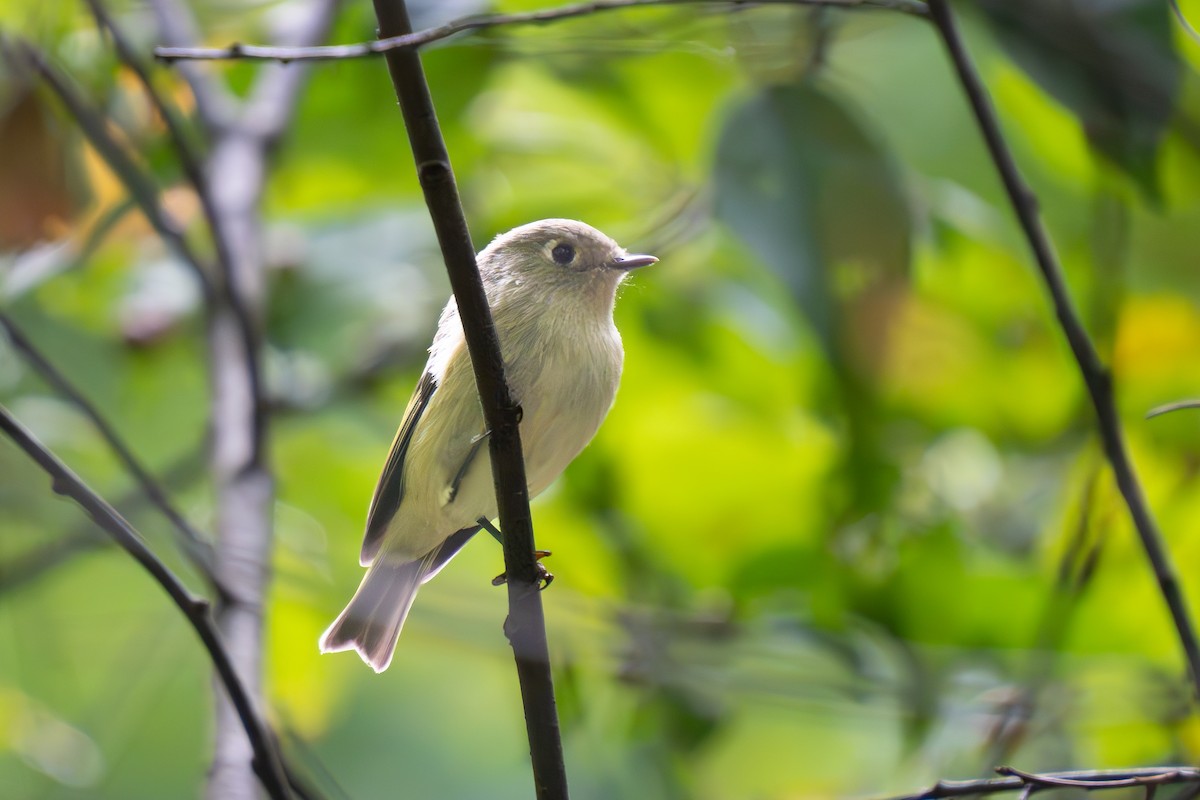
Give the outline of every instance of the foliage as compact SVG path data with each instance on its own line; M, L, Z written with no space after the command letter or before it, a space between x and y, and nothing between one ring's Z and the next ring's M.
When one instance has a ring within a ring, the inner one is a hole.
M624 288L617 312L628 358L619 399L596 440L533 509L540 544L555 550L547 608L574 797L723 798L896 793L943 778L977 777L1002 761L1041 770L1197 761L1200 719L1188 694L1176 637L1099 451L1082 386L940 45L924 20L883 11L836 12L774 6L733 11L690 6L619 11L539 27L499 28L428 49L425 61L478 245L520 221L576 216L663 260ZM270 448L279 488L267 676L274 717L315 784L354 797L528 797L530 787L519 698L504 636L500 549L480 538L421 593L390 671L377 677L351 656L318 656L315 640L361 576L356 557L366 504L447 290L382 63L318 64L268 185ZM1200 166L1195 139L1197 46L1153 3L1061 3L986 3L965 22L1020 164L1034 187L1090 329L1113 367L1133 454L1196 611L1200 611L1199 431L1193 411L1144 420L1150 407L1199 394ZM17 449L1 442L0 463L0 783L10 797L156 798L194 795L207 763L210 669L187 626L125 555L88 540L89 521L53 497ZM202 530L211 522L211 493L195 463L205 435L207 392L196 291L51 99L6 75L0 113L0 221L6 309L106 415ZM168 187L167 203L194 227L200 219L155 117L82 13L1 4L6 27L37 38L102 106ZM132 520L175 570L203 586L86 422L0 344L0 401ZM216 3L200 17L215 42L260 40L287 2L242 9ZM333 39L359 42L374 33L369 4L346 4ZM54 568L24 581L31 558L56 542L81 542ZM130 3L119 20L149 44L151 21ZM156 77L185 109L191 97L168 69ZM220 65L239 86L251 66Z

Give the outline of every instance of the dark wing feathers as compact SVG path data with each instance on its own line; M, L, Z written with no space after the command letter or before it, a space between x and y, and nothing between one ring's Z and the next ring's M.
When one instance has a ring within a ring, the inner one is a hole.
M373 561L379 550L383 535L399 507L403 494L403 467L408 448L420 419L438 385L430 372L424 372L416 387L405 417L395 437L386 463L373 497L368 515L367 527L359 561L365 566Z

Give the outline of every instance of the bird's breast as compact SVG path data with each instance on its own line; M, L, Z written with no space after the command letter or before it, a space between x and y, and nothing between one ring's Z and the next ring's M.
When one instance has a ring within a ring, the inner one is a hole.
M573 335L549 339L536 358L516 360L511 366L511 383L522 410L521 432L530 494L535 496L553 482L594 436L614 400L623 362L623 352L619 335L614 327L610 324L593 331L575 329Z

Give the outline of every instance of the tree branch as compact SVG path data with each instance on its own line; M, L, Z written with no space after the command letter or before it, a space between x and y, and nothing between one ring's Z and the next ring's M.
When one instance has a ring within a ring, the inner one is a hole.
M192 594L165 564L154 555L137 532L112 508L14 419L5 407L0 406L0 429L51 477L53 492L72 499L158 582L195 630L209 654L220 680L237 712L254 751L256 764L263 787L274 800L288 800L291 796L280 756L274 747L269 728L257 710L238 674L209 614L209 602Z
M6 313L0 310L0 324L14 347L45 382L70 402L90 421L117 459L138 484L147 498L171 523L179 533L178 540L183 552L219 594L228 594L214 571L214 555L212 546L205 536L193 527L173 505L165 491L143 466L131 450L93 404L49 361Z
M269 419L261 369L262 343L261 324L267 295L262 246L261 199L273 148L286 129L308 70L267 65L258 75L246 101L237 104L223 124L205 120L214 135L204 174L211 193L212 230L228 262L222 265L224 283L208 307L207 333L211 378L212 434L211 467L216 493L217 573L234 594L217 609L216 618L234 663L254 698L261 696L264 607L269 579L275 493L265 446ZM215 749L206 795L214 800L250 800L256 795L254 780L248 769L252 755L239 731L235 709L219 698L216 711ZM322 41L332 23L338 0L310 0L299 19L288 27L291 43L309 47Z
M168 61L219 60L241 59L290 61L352 59L373 56L400 50L412 50L462 33L512 25L540 24L609 11L636 7L697 4L719 5L734 8L750 5L765 5L769 4L888 9L920 17L929 15L925 5L915 0L620 0L619 0L594 0L555 8L506 14L473 15L414 33L399 34L369 42L318 47L285 47L236 43L224 48L161 46L153 50L158 58Z
M508 583L509 615L504 629L513 649L524 707L537 798L544 800L568 797L567 783L536 564L526 475L519 430L521 412L508 388L500 347L449 158L418 53L411 49L388 51L387 64L402 111L419 178L459 310L489 435L489 448L500 521L504 536L504 554ZM382 37L402 36L412 31L404 0L374 0Z
M1148 419L1180 410L1200 408L1200 399L1189 399L1165 404L1154 408L1147 412L1146 417Z
M1079 368L1097 416L1097 424L1105 452L1174 623L1188 665L1194 694L1200 700L1200 647L1171 558L1149 509L1126 446L1114 399L1111 373L1101 361L1072 301L1060 266L1038 214L1036 197L1023 180L1002 133L996 113L961 38L948 0L929 0L929 11L951 59L1006 191L1050 294L1058 320Z
M1189 767L1138 768L1119 770L1075 771L1044 773L1027 773L1011 767L999 767L996 771L1005 777L987 779L956 781L939 781L930 788L920 792L894 797L887 800L928 800L1041 789L1066 788L1081 788L1089 791L1137 787L1153 787L1172 784L1200 783L1200 770Z

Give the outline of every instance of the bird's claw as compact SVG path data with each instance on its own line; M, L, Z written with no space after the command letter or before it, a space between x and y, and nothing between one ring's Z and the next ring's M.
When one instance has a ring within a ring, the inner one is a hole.
M554 574L549 572L540 560L553 554L547 550L534 550L535 562L535 567L537 574L536 583L537 581L539 591L545 590L553 582L555 578ZM492 579L492 586L500 586L507 583L507 573L505 572Z

